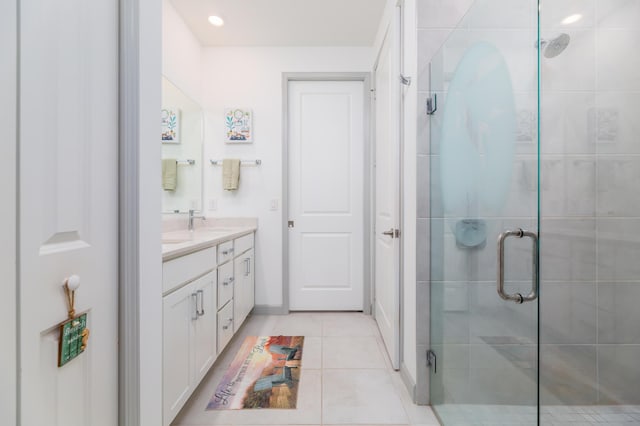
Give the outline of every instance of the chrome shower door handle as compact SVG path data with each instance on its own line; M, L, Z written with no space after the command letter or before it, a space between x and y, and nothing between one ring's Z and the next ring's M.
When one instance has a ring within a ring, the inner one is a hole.
M509 301L513 301L519 304L535 300L538 296L538 237L536 233L531 231L527 231L520 228L516 230L507 230L500 234L498 238L498 253L497 292L502 299ZM526 296L520 293L510 294L506 293L504 289L504 245L506 238L512 236L519 238L528 237L532 239L532 285L531 290Z

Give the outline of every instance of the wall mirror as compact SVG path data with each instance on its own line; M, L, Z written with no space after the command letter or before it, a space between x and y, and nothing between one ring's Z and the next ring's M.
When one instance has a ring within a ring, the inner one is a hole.
M162 143L162 159L171 163L175 160L175 170L167 169L167 164L163 160L163 171L162 182L163 188L162 213L181 213L193 209L198 211L202 210L202 193L203 141L204 137L203 114L201 106L185 94L163 75L162 82L162 131L158 143Z

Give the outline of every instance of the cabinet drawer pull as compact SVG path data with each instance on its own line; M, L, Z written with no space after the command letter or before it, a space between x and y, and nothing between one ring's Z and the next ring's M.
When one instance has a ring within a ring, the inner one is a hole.
M234 282L234 277L229 277L228 279L223 281L223 285L226 286Z
M227 325L225 325L222 327L224 331L225 330L229 329L229 328L233 322L233 318L229 318L228 321Z
M199 316L198 305L198 293L192 293L191 296L193 303L194 312L193 312L192 316L192 320L197 320Z
M197 291L197 295L196 302L198 301L198 296L200 300L200 308L199 311L196 305L196 312L197 316L202 316L205 314L204 307L204 297L203 290L201 289Z
M221 253L225 256L229 254L234 252L234 248L230 248L226 250L221 251L223 252Z

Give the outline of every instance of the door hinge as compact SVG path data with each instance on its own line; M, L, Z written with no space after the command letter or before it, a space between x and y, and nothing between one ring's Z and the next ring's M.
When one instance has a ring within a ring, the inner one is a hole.
M437 358L435 352L430 349L426 352L427 367L433 367L433 370L434 374L437 374Z
M426 103L426 111L427 115L434 115L437 110L437 94L434 93L432 97L427 98Z

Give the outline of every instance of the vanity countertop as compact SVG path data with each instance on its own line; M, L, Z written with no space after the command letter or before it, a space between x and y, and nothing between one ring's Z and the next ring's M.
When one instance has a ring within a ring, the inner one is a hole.
M169 230L162 233L162 256L163 262L177 258L206 248L215 246L219 244L251 233L257 231L257 223L253 223L245 221L241 223L219 222L207 223L196 227L193 231L183 230Z

